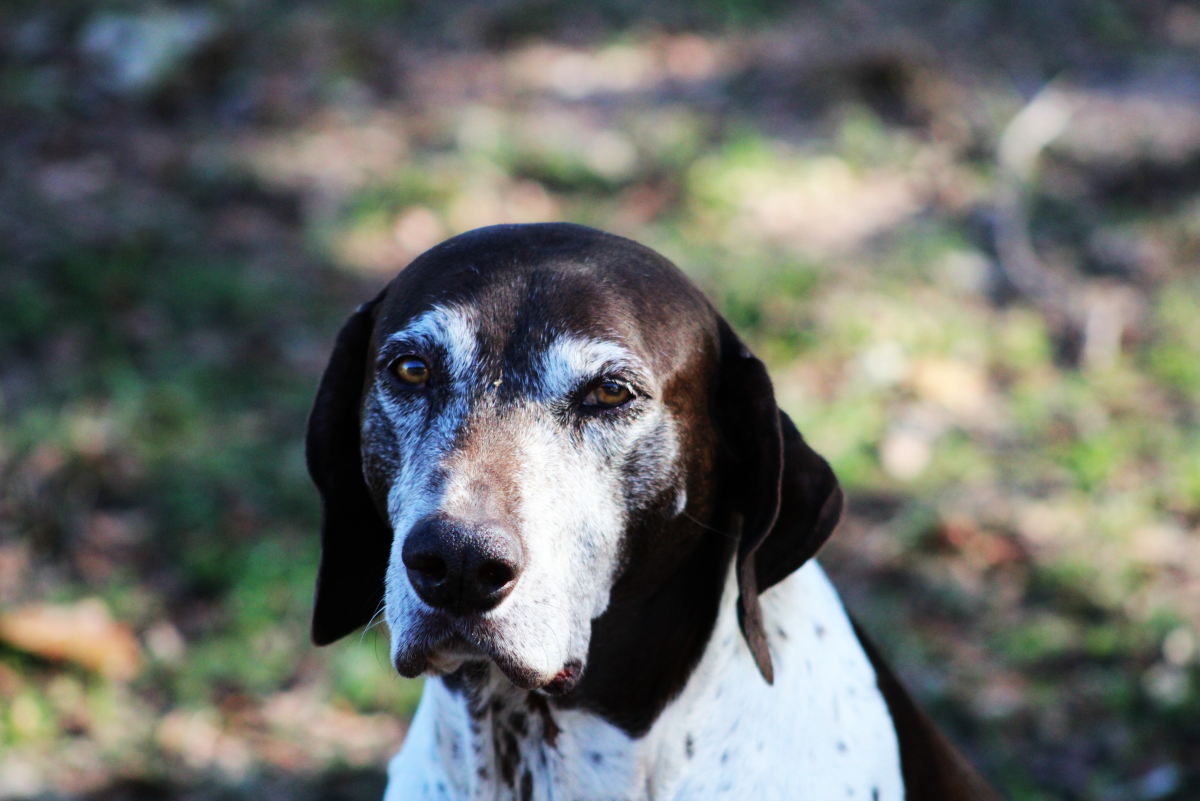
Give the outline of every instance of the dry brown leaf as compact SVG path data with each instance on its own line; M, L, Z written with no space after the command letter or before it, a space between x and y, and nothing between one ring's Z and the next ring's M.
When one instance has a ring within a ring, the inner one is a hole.
M0 614L0 638L14 647L47 659L69 661L113 680L126 681L136 675L141 663L140 646L133 632L125 625L113 620L104 602L97 598L88 598L71 605L31 604Z

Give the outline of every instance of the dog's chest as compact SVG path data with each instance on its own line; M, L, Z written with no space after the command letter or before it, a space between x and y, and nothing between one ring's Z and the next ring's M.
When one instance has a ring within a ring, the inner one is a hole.
M680 697L667 706L645 737L634 739L594 715L581 711L551 710L524 694L496 688L484 705L472 704L437 680L430 681L404 747L391 764L387 799L653 799L784 798L799 801L826 801L833 798L898 801L904 797L895 731L873 674L834 590L813 562L762 597L777 677L773 687L763 682L738 631L732 601L737 589L730 587L708 649Z
M403 748L389 767L388 801L407 799L503 800L572 799L638 799L648 797L641 787L637 741L593 714L568 710L551 710L541 696L501 689L479 703L449 689L439 680L430 680Z

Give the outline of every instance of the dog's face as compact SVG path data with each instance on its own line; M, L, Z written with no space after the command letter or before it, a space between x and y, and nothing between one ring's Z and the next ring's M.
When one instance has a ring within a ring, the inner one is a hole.
M313 637L326 642L361 624L379 593L376 576L384 568L383 614L391 630L393 662L403 675L452 672L466 661L491 660L518 687L563 694L575 686L587 662L593 627L617 593L652 595L711 528L722 493L737 495L735 504L760 531L748 553L761 544L779 509L781 425L765 373L732 336L700 293L667 260L633 243L576 226L501 226L454 238L419 258L344 329L314 409L309 438L310 467L325 499L324 551ZM754 474L762 468L722 444L731 435L766 439L766 482L722 479L731 464ZM767 403L726 409L740 382L764 384ZM768 516L743 508L761 495ZM347 568L368 562L358 577Z
M689 461L703 460L714 438L689 429L689 421L706 421L705 395L680 377L704 383L703 369L716 345L699 330L665 331L653 321L662 312L624 291L601 285L593 272L560 265L496 271L479 280L466 262L451 262L433 276L438 284L453 283L457 289L450 297L424 286L423 275L381 304L362 414L364 472L373 497L395 533L386 578L384 614L391 631L393 660L403 675L454 670L465 659L491 658L518 687L568 689L587 657L592 621L605 611L634 520L650 516L663 524L687 510Z

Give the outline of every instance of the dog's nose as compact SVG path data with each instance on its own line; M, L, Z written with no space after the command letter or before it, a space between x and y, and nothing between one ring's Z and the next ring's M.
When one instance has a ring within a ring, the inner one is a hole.
M406 537L402 550L402 559L411 583L420 597L432 607L458 613L485 611L499 604L515 588L522 566L522 554L519 540L504 527L493 523L473 524L435 515L419 521Z

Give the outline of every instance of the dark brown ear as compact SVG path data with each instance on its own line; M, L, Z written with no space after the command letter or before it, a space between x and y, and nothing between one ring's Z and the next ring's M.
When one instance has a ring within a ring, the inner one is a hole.
M321 495L321 557L317 581L311 635L315 645L326 645L368 623L377 612L383 597L385 576L391 550L392 530L376 511L363 475L360 444L362 398L375 310L382 295L361 306L344 325L337 338L332 355L321 380L308 423L306 453L309 473Z
M842 513L843 493L829 464L809 447L788 417L778 409L767 369L721 320L721 360L717 402L724 438L733 460L732 485L735 506L742 519L736 562L739 591L738 610L739 624L759 668L768 683L773 683L773 672L758 594L773 586L813 557L830 536Z

